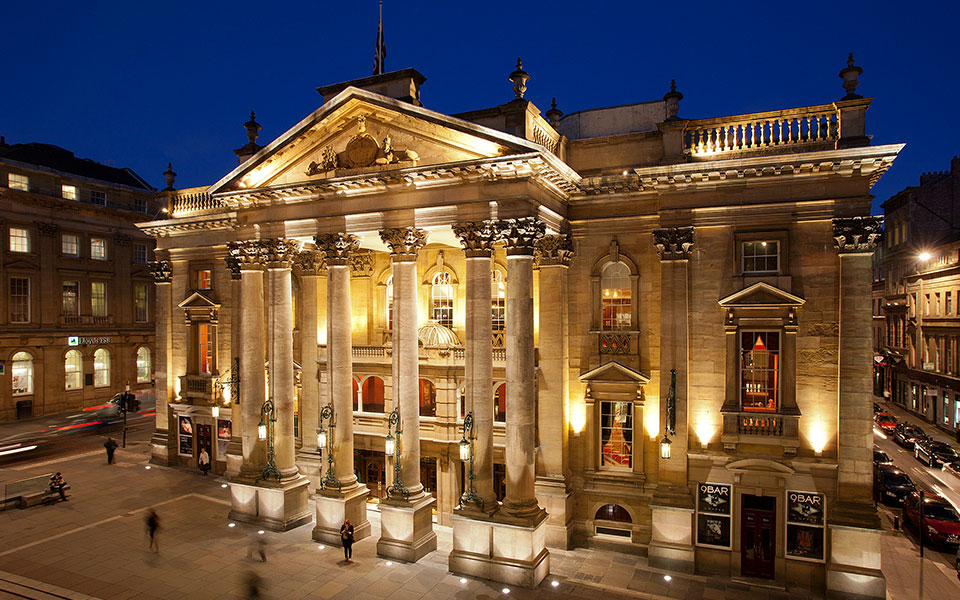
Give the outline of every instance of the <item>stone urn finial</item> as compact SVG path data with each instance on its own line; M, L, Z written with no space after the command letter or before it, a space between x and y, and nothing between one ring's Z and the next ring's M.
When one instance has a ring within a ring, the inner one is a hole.
M162 191L173 191L175 190L174 186L175 178L178 174L172 170L172 163L168 162L168 169L162 173L164 175L166 182L166 188Z
M252 110L250 114L250 120L244 124L250 144L255 145L261 128L260 124L256 122L255 116L255 112Z
M548 121L552 127L556 128L559 124L559 122L564 113L557 108L556 98L552 98L551 108L545 112L545 116L547 117Z
M847 93L841 100L851 100L863 98L854 92L859 84L858 77L864 70L860 67L856 66L854 63L853 53L851 52L848 57L847 63L847 67L840 71L839 76L843 81L843 86Z
M522 99L526 90L526 83L530 78L529 74L523 70L521 58L518 57L516 69L509 77L510 81L513 82L513 88L516 99Z
M677 90L675 80L671 80L670 91L663 96L663 100L665 101L667 114L666 121L671 121L678 120L679 102L684 96Z

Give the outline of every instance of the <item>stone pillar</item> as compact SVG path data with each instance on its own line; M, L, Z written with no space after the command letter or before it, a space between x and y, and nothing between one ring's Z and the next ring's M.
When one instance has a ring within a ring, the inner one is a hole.
M156 282L156 308L155 312L156 334L156 351L154 359L155 387L155 403L156 409L155 432L151 439L151 463L165 465L176 464L176 445L177 436L175 427L171 425L169 406L170 400L175 400L171 356L172 334L172 299L171 294L172 266L168 260L159 260L150 264L151 270Z
M224 258L231 275L230 302L231 319L230 348L229 381L222 381L223 388L221 394L223 396L229 395L232 435L227 450L225 477L232 478L239 474L242 463L242 427L240 389L239 357L241 350L241 276L240 261L234 256L229 254Z
M531 217L502 221L497 224L501 237L506 243L508 265L506 297L506 471L506 496L499 510L487 521L455 513L451 518L453 525L453 548L448 560L449 569L454 572L530 588L534 588L549 574L549 554L545 545L547 514L539 505L535 493L536 432L535 419L535 356L533 318L533 264L535 244L544 234L545 224Z
M566 549L570 547L573 526L574 500L567 483L569 479L568 444L569 440L569 377L567 272L574 253L570 234L544 236L536 245L539 259L539 335L541 386L538 391L538 419L541 450L537 467L536 496L548 513L546 543L548 547Z
M299 244L288 240L272 239L232 243L228 245L230 253L241 265L241 334L240 373L243 392L241 403L242 454L243 458L239 474L231 480L231 519L253 523L274 530L287 530L311 521L307 501L307 480L299 475L294 462L293 421L292 311L290 285L290 256ZM265 399L266 373L264 366L265 338L271 355L271 373L270 392L273 397L276 421L274 431L275 464L280 473L279 478L267 472L267 443L259 441L257 429ZM272 303L265 330L264 317L264 268L271 267L270 283Z
M380 237L390 247L393 266L394 321L393 338L393 399L399 406L400 426L403 432L398 442L400 450L400 484L407 490L405 494L393 493L381 505L381 534L377 548L379 556L414 562L437 547L436 535L432 529L431 513L435 500L430 494L425 493L419 478L420 469L419 414L419 349L417 335L417 253L427 242L426 231L412 227L381 230Z
M833 219L833 234L839 254L839 320L840 324L839 359L837 504L828 508L829 556L827 567L827 594L883 598L886 594L885 581L881 568L880 541L883 534L880 521L872 501L872 342L871 338L872 270L872 255L881 236L883 217L855 217Z
M366 500L369 493L366 487L358 483L354 470L354 455L352 388L353 383L352 360L352 320L350 284L351 274L351 255L359 249L358 237L348 234L336 233L318 235L316 240L327 264L327 343L328 399L332 409L335 428L331 429L329 420L322 423L327 432L332 449L324 448L322 469L327 469L316 498L317 523L313 531L313 539L334 545L341 545L339 530L345 519L349 519L354 526L356 540L369 536L371 528L366 516ZM329 472L327 451L332 452L333 473Z
M658 485L651 501L652 531L649 553L650 565L688 572L694 572L693 500L687 482L688 418L687 404L689 348L689 253L694 244L693 227L675 227L653 230L654 244L661 259L661 342L659 371L660 393L660 440L665 433L671 440L671 459L659 458ZM676 371L675 406L670 408L671 370ZM672 420L674 424L673 431L669 430Z
M300 423L302 444L297 454L297 464L301 473L310 480L310 491L315 492L318 488L322 469L315 431L319 424L320 389L318 357L318 286L320 273L326 269L323 258L323 254L315 250L302 250L296 260L301 276L302 306L300 310L302 326L301 339L301 351L302 371L301 378Z
M466 410L473 415L475 440L473 452L474 488L479 501L467 501L469 480L465 479L461 507L466 513L479 512L489 515L497 510L498 504L493 483L493 388L491 292L492 257L494 244L500 237L495 221L461 223L452 227L464 247L466 258L466 295L465 378ZM469 464L464 467L469 474Z

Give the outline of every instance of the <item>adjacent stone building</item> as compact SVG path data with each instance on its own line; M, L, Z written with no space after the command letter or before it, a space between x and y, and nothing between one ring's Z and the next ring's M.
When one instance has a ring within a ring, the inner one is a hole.
M153 259L154 241L134 225L161 212L155 190L133 171L74 157L73 153L52 145L33 143L7 145L0 137L0 220L3 238L0 244L0 273L4 293L0 295L0 422L101 405L128 385L138 394L151 394L154 356L153 284L149 264Z
M876 258L874 277L874 392L889 398L931 423L949 432L956 432L960 426L960 373L957 356L960 321L960 158L953 157L949 171L923 173L918 186L908 187L884 202L885 240Z
M450 570L532 587L549 572L549 548L592 546L648 555L652 564L702 573L755 577L877 597L886 593L880 566L880 526L871 498L871 261L881 222L870 216L871 188L903 146L871 146L864 122L870 99L855 94L859 69L851 58L842 75L846 96L819 106L696 120L681 118L675 85L660 100L564 114L554 105L544 113L524 97L529 76L518 62L510 102L449 117L425 108L419 96L425 77L411 69L320 88L323 105L265 147L257 144L258 125L252 117L238 167L210 187L169 193L169 218L140 225L158 241L157 426L153 452L155 462L192 464L199 446L208 448L232 482L232 517L284 530L310 521L308 494L317 499L314 539L330 541L345 516L361 536L377 536L380 555L414 561L436 548L431 520L454 527ZM381 531L370 531L367 508L381 511Z

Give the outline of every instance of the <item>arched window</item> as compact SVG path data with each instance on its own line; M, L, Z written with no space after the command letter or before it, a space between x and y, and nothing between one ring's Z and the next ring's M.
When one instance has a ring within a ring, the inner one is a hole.
M606 330L622 330L631 328L631 280L629 267L623 262L609 263L602 271L601 282L601 329Z
M100 348L95 351L94 356L94 383L95 387L105 387L110 385L111 376L110 372L111 368L110 352L104 348Z
M145 346L141 346L137 351L136 359L137 367L137 383L145 383L151 381L152 369L151 350Z
M393 277L391 274L386 281L386 315L387 329L392 332L393 328Z
M430 380L420 378L419 381L419 412L420 416L432 417L436 416L436 387Z
M442 271L435 275L432 282L431 297L431 319L446 327L453 328L453 289L450 272Z
M65 380L65 390L71 390L81 389L82 385L82 358L81 353L77 350L70 350L66 353L64 362Z
M384 381L380 377L374 376L370 376L364 380L362 388L362 409L364 412L377 413L384 413Z
M502 383L496 388L494 400L495 416L495 421L500 422L505 422L506 410L506 384Z
M601 507L595 515L595 534L602 536L612 536L628 539L632 537L632 520L628 512L622 506L615 504L608 504Z
M608 504L601 507L597 512L595 516L595 520L604 520L625 523L632 523L632 520L628 512L622 506L615 504Z
M33 380L34 380L33 361L33 356L26 352L18 352L12 356L12 385L13 395L28 395L33 393L34 389Z
M492 305L491 310L492 326L495 346L503 346L503 333L505 329L505 286L503 273L501 271L494 269L491 274L491 291Z
M359 410L359 386L356 378L352 378L353 408L354 412Z

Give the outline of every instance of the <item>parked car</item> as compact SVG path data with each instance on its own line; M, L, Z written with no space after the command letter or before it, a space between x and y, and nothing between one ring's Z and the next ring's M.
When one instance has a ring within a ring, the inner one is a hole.
M874 470L874 496L876 500L885 504L898 506L902 504L907 495L916 491L915 485L907 474L893 465L877 465Z
M919 439L923 439L927 438L926 433L920 428L905 422L901 422L896 425L892 438L895 443L909 450L913 450L915 442Z
M951 474L957 477L960 477L960 461L953 461L955 462L944 463L942 467L943 471Z
M946 499L939 495L926 493L923 498L923 536L925 541L931 541L937 544L945 544L956 545L960 544L960 515ZM905 523L919 531L920 523L920 516L919 512L920 498L919 492L912 492L904 499L903 508L903 514Z
M938 468L943 464L953 462L960 459L960 455L947 443L936 441L928 438L923 440L919 440L915 443L914 450L915 456L918 460L931 467Z
M880 429L884 432L889 434L894 430L898 422L896 417L889 413L881 412L876 414L874 419Z
M880 449L874 445L873 452L873 460L874 466L885 465L893 464L893 460L884 452Z

